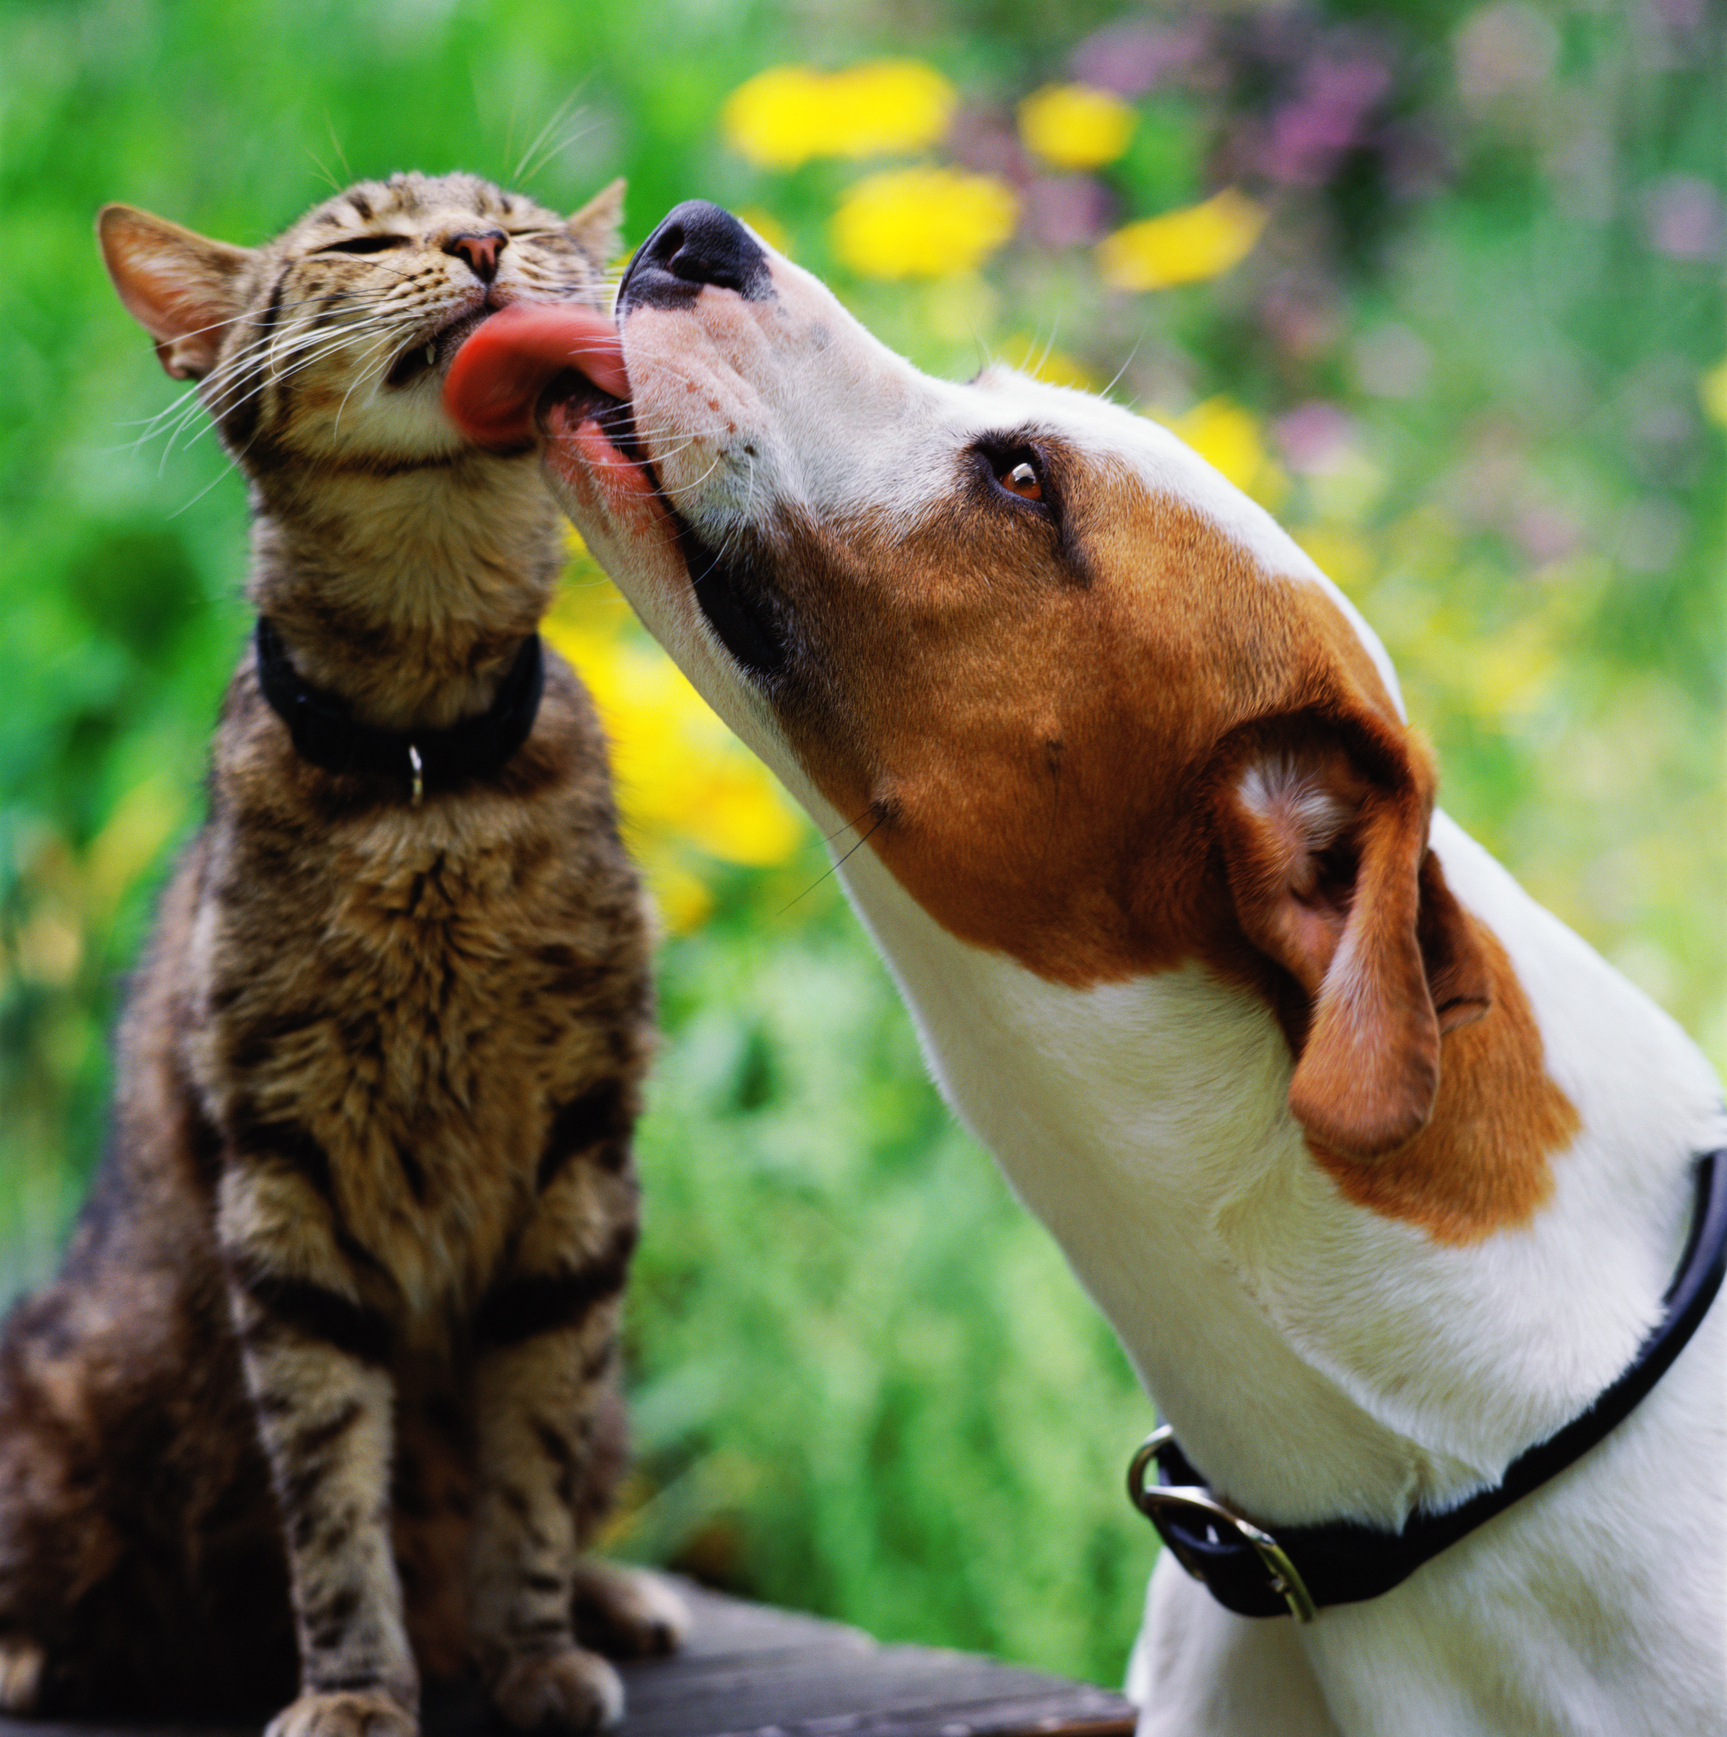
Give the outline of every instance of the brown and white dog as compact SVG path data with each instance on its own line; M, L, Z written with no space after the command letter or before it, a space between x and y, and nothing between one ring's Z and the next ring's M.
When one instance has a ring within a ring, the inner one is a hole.
M711 205L679 206L642 248L615 307L630 400L627 412L567 375L538 400L553 488L603 563L699 689L814 816L912 1011L932 1069L956 1111L1056 1237L1215 1492L1264 1526L1351 1519L1392 1531L1498 1480L1527 1446L1572 1420L1633 1359L1685 1242L1694 1154L1724 1143L1717 1081L1678 1027L1537 905L1433 803L1434 769L1379 642L1343 596L1259 508L1156 423L997 368L962 386L921 375L885 349L825 289ZM1692 1734L1727 1730L1727 1310L1715 1310L1653 1395L1583 1461L1419 1570L1399 1588L1306 1625L1230 1615L1166 1553L1153 1577L1129 1685L1143 1734ZM534 398L572 344L489 321L452 371L451 412L497 439L530 433ZM599 337L590 378L626 390L616 350Z

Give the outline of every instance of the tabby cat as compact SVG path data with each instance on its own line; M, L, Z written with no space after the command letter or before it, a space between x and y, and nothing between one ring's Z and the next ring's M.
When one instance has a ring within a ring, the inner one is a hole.
M496 1708L517 1727L593 1728L619 1716L619 1678L576 1634L625 1652L674 1646L683 1613L658 1585L577 1555L621 1468L618 1307L638 1227L631 1135L651 1034L648 919L617 830L602 736L584 688L536 635L562 563L559 525L532 450L492 453L466 445L439 407L441 378L465 334L506 303L571 298L598 303L621 212L621 182L567 220L471 176L356 184L256 251L227 245L123 205L105 208L97 226L109 274L171 375L190 380L251 485L256 634L227 693L213 747L209 818L174 873L121 1026L112 1141L56 1282L14 1310L0 1343L0 1706L13 1713L202 1712L290 1700L271 1737L406 1737L416 1729L420 1678L477 1666Z

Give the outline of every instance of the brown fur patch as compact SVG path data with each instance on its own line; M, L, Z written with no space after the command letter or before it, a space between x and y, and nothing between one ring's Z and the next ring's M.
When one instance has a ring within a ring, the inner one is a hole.
M1466 1247L1494 1233L1528 1224L1552 1194L1551 1159L1581 1131L1577 1109L1545 1071L1542 1040L1527 999L1501 944L1487 929L1474 924L1492 984L1492 1007L1484 1017L1445 1035L1437 1102L1429 1127L1399 1150L1369 1162L1345 1161L1310 1141L1311 1152L1352 1201L1381 1215L1417 1224L1440 1243Z
M1267 1001L1298 1060L1290 1105L1363 1206L1416 1219L1452 1241L1525 1219L1544 1199L1547 1157L1575 1128L1575 1113L1541 1072L1539 1038L1502 952L1492 973L1425 843L1435 780L1425 743L1402 722L1359 635L1319 584L1272 573L1201 514L1107 463L1088 465L1052 438L1038 441L1057 513L979 487L966 454L944 508L924 513L908 533L874 520L823 527L795 519L764 537L760 556L783 607L790 654L772 695L788 738L821 789L916 901L959 940L1005 954L1044 978L1079 989L1198 962ZM1285 885L1293 848L1245 822L1237 785L1257 759L1304 755L1343 816L1298 885ZM1502 1018L1471 1028L1498 989L1511 999Z
M786 732L827 797L858 829L911 895L958 939L1005 953L1042 977L1078 988L1172 967L1195 956L1263 989L1268 969L1242 936L1216 865L1213 808L1220 756L1232 732L1274 714L1312 713L1398 754L1407 736L1361 644L1318 585L1271 575L1197 512L1103 465L1090 475L1075 459L1052 455L1070 542L1084 549L1096 583L1075 583L1065 571L1057 537L1041 520L956 489L952 504L897 541L886 526L850 526L837 538L809 525L789 526L772 560L776 584L787 592L812 672L781 705Z

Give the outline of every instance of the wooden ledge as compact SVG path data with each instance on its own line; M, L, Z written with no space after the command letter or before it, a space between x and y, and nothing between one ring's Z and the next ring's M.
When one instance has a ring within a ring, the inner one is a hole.
M1134 1709L1118 1694L973 1655L908 1645L883 1645L856 1628L717 1595L680 1582L693 1614L693 1637L675 1657L622 1664L629 1709L615 1737L1030 1737L1126 1737L1134 1728ZM424 1737L497 1737L506 1728L492 1721L478 1685L429 1686L423 1721ZM220 1727L80 1725L0 1719L0 1737L257 1737L262 1725Z
M689 1647L675 1658L624 1665L629 1707L619 1737L970 1737L1011 1737L1031 1733L1118 1737L1134 1729L1134 1709L1118 1694L970 1654L908 1645L882 1645L860 1630L820 1619L725 1598L682 1584L695 1623Z

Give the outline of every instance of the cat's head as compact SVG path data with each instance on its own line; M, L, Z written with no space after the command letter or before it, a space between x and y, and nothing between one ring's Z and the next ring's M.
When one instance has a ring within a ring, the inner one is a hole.
M103 257L123 304L152 337L162 365L174 378L191 379L229 446L254 474L293 464L384 473L440 460L461 450L465 441L440 406L442 377L462 339L492 312L513 302L605 301L605 267L617 245L624 183L615 181L569 219L472 175L402 173L384 182L362 182L313 209L277 239L252 250L216 241L128 205L108 204L96 221Z

